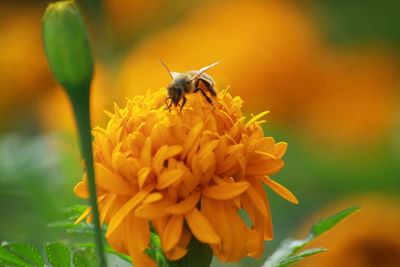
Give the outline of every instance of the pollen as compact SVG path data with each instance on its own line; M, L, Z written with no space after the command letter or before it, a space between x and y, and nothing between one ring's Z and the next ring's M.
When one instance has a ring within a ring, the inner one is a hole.
M284 199L297 204L297 199L290 191L269 177L279 171L285 165L282 159L288 145L283 142L277 142L271 137L265 137L260 125L266 112L247 118L243 116L241 111L242 101L239 97L233 97L225 90L217 94L212 106L199 94L191 94L182 112L178 109L165 110L165 88L155 92L149 92L144 96L137 96L128 100L124 109L115 105L114 112L107 112L110 119L105 129L97 127L93 131L93 141L98 199L101 223L108 224L106 235L108 242L116 251L130 255L135 265L142 266L156 266L156 264L145 252L149 247L151 229L157 232L160 238L163 251L168 259L177 260L185 256L190 239L195 238L211 247L215 256L224 262L234 262L246 256L259 257L264 249L264 241L273 239L272 224L269 205L264 186L269 187ZM74 191L76 195L82 198L88 198L86 177L76 185ZM246 223L239 214L240 209L247 213L251 223ZM78 219L77 223L86 217L90 221L90 208Z

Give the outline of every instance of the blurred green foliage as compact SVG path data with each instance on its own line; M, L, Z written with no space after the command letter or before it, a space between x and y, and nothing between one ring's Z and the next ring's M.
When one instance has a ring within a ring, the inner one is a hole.
M328 41L336 45L356 45L369 43L373 45L380 44L392 45L397 49L400 45L400 24L398 18L398 12L400 9L400 2L396 0L383 0L379 1L373 0L365 0L361 1L355 0L320 0L314 2L311 6L312 13L319 22L320 27L327 37Z
M60 236L60 231L49 230L46 223L62 219L61 208L78 202L71 190L80 174L80 168L77 159L77 150L71 142L72 138L60 135L52 135L29 137L16 134L0 135L0 213L2 217L0 221L0 240L17 241L28 241L37 244Z

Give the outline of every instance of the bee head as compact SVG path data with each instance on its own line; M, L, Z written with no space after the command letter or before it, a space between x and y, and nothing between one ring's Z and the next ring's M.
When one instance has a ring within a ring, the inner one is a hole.
M180 86L175 85L177 84L171 84L167 89L168 95L174 105L177 105L182 98L183 96L183 88Z

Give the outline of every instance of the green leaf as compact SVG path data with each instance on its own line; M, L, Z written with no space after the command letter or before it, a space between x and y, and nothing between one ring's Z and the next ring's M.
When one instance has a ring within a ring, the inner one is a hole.
M264 264L263 267L285 267L306 257L322 252L326 251L326 249L322 248L306 250L295 255L299 251L311 241L335 226L338 223L352 213L359 209L358 207L354 207L346 209L335 214L316 223L312 226L308 235L305 239L301 240L296 240L290 239L284 240L275 252L268 259Z
M52 222L47 224L48 227L53 228L76 228L81 226L78 224L74 224L73 222L69 221L55 221L57 222Z
M117 252L108 245L105 245L104 248L105 252L112 254L113 254L128 262L128 263L132 263L131 258L131 257L125 254L124 254ZM74 244L74 246L78 247L91 248L95 248L95 244L91 243L77 243L79 244Z
M167 267L169 266L166 258L162 250L161 245L161 241L158 235L152 231L150 237L150 249L146 250L146 253L157 262L157 266L163 267Z
M12 262L10 262L6 260L0 259L0 266L4 266L17 267L26 266L24 265L19 265Z
M75 266L76 267L96 267L97 265L97 258L93 248L86 248L84 249L75 251L73 255L73 262Z
M89 207L86 205L76 205L62 209L63 215L64 213L67 217L68 215L68 220L72 221L72 223L81 216L81 214Z
M50 223L48 223L48 226L52 228L62 228L66 229L66 232L69 233L86 234L93 235L95 231L94 229L94 225L83 222L76 224L75 225L74 221L70 221L66 220L68 221L58 221ZM101 229L101 232L105 235L107 227L104 224Z
M4 266L9 266L16 267L25 266L29 267L30 265L26 262L10 251L3 245L1 246L0 247L0 260L6 263L7 265Z
M42 267L45 264L41 254L40 253L37 248L29 244L23 243L10 243L5 246L8 250L19 256L21 258L28 262L32 265L34 266L38 266Z
M77 225L77 227L72 227L67 229L66 232L69 233L85 234L92 235L94 234L94 229L93 225L86 224L79 224L81 225ZM106 232L102 231L103 234Z
M298 240L288 239L283 241L278 248L268 259L264 264L263 267L274 267L278 266L283 262L288 259L288 258L307 244L308 240L308 238L307 238L303 240Z
M70 221L56 221L58 222L53 222L48 224L49 227L54 228L63 228L65 229L67 233L78 234L93 235L95 232L94 225L85 223L74 224L74 222ZM106 227L104 224L103 226L100 230L104 236L106 232Z
M315 254L327 251L327 249L323 248L315 248L317 249L312 249L306 250L300 253L295 256L289 258L283 261L278 265L275 267L284 267L289 266L289 265L307 257Z
M47 256L48 261L55 267L70 267L70 250L65 244L57 242L53 242L55 243L49 243L45 245L45 249Z
M65 208L63 210L64 213L70 216L75 215L80 215L84 212L85 212L88 207L87 205L73 205L73 206Z
M317 237L327 231L333 227L339 222L351 214L359 209L359 207L352 207L339 212L327 218L323 219L320 221L313 225L311 230L313 235L314 235L314 238Z

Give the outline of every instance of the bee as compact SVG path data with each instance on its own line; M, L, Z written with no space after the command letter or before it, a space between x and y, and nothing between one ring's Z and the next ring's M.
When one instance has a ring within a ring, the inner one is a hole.
M219 61L195 71L195 70L183 73L171 72L165 64L158 58L159 63L164 67L172 78L171 82L167 88L166 109L170 110L172 105L176 106L180 105L180 110L182 110L187 100L185 95L191 93L196 93L200 91L208 103L213 104L211 99L206 93L207 90L212 96L216 97L216 92L214 88L214 82L212 78L204 72L209 69L222 62L223 61ZM171 100L168 104L167 102L169 98ZM181 101L182 100L182 104L179 104Z

